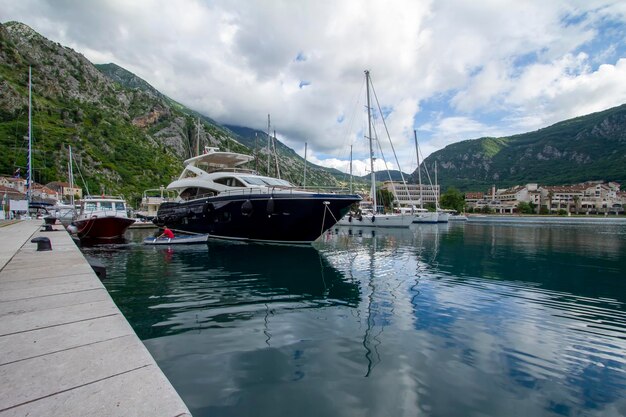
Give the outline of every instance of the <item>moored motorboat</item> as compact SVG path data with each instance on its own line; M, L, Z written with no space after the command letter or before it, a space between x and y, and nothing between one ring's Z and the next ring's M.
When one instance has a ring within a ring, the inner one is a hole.
M122 237L129 226L135 222L135 219L128 218L127 210L125 201L120 197L96 197L88 196L80 201L80 211L77 217L68 227L69 231L75 233L80 239L116 239Z
M166 189L178 192L176 202L164 202L160 207L153 223L175 230L189 233L208 234L213 238L262 242L307 244L314 241L337 222L348 210L352 204L361 200L360 195L321 193L299 189L282 179L259 175L251 169L241 167L254 159L251 155L220 151L216 148L206 148L205 153L184 161L184 169L179 178L168 185Z
M150 245L161 245L184 244L197 244L206 243L208 239L209 235L207 234L202 234L198 235L189 235L175 236L174 238L160 237L148 237L143 240L143 244Z

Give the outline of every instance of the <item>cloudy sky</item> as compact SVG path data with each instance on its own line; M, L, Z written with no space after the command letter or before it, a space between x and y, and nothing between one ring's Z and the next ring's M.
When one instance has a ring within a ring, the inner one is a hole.
M133 72L170 97L220 122L266 130L268 113L279 138L303 156L306 141L309 161L346 170L352 145L355 173L363 174L370 153L366 136L364 70L368 69L402 171L411 172L417 167L413 131L417 133L424 156L460 140L527 132L567 119L626 103L626 2L622 0L409 0L405 1L335 0L247 0L185 1L167 0L51 1L39 0L0 0L0 21L20 20L50 39L77 50L95 63L113 62ZM397 168L383 125L376 126L383 155L391 168Z

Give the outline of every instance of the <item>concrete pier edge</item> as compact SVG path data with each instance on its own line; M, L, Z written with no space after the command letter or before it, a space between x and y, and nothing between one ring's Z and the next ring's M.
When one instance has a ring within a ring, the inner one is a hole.
M191 416L189 410L112 300L107 291L67 232L60 226L55 226L53 231L41 231L42 220L26 220L9 224L0 222L0 353L0 417L13 416L51 416ZM30 241L39 236L50 238L52 251L37 251L37 244Z

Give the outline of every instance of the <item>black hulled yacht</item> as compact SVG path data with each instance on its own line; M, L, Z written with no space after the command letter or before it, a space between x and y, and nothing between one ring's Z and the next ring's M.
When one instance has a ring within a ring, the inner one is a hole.
M297 188L285 180L259 175L254 171L241 166L254 160L253 156L230 152L223 152L215 148L205 148L205 153L184 161L184 169L179 178L168 185L166 189L178 192L177 201L162 203L153 222L159 226L166 226L172 229L189 233L209 234L212 238L279 243L308 244L314 241L346 214L352 204L361 200L360 196L353 194L318 193Z

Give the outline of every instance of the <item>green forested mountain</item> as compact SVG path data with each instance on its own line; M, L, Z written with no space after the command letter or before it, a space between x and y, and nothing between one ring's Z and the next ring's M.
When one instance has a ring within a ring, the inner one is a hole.
M423 164L431 170L437 161L439 181L443 188L454 186L462 190L481 190L494 184L499 187L536 182L547 185L571 184L591 180L600 180L626 182L626 104L614 108L565 121L533 132L500 138L483 138L455 143L430 155Z
M68 147L72 146L77 183L93 193L121 193L134 204L145 189L166 185L180 172L184 160L206 145L251 154L254 150L239 142L238 135L210 119L166 97L140 78L114 64L95 66L79 53L46 39L27 26L16 21L0 25L0 145L3 150L0 154L0 174L9 175L19 167L26 172L28 123L28 69L32 67L33 162L34 180L40 183L68 179ZM296 173L298 160L282 153L279 158L282 170L292 176L287 178L299 183ZM311 168L322 173L311 178L319 185L337 185L336 178L319 168ZM259 153L259 169L263 174L266 169L267 153L262 149Z

